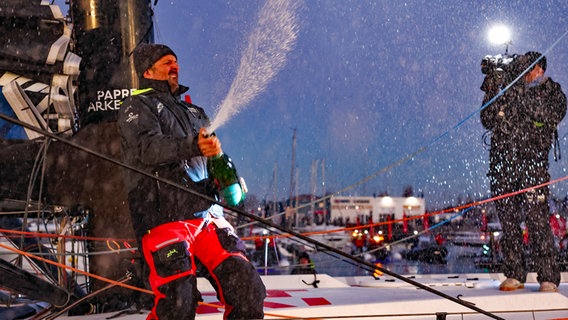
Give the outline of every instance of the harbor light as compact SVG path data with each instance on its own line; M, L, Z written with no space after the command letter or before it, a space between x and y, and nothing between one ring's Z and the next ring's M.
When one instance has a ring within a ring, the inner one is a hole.
M508 46L511 42L511 33L508 27L507 27L503 25L495 25L489 29L488 36L488 38L489 42L495 45L506 45Z

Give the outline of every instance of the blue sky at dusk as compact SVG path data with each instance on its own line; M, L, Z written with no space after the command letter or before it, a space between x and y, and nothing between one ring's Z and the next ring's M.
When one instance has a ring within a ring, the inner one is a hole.
M424 194L428 207L437 208L452 204L467 194L480 199L489 195L486 176L488 152L481 141L484 131L479 122L479 110L483 93L479 88L483 79L479 64L484 55L504 53L504 47L489 44L486 33L491 25L502 23L509 26L513 35L509 53L523 53L530 50L547 51L568 29L568 3L564 1L505 2L501 1L312 1L304 1L297 12L299 32L295 46L287 56L285 66L265 89L240 112L217 130L225 151L233 157L252 194L260 198L273 199L276 185L276 198L283 199L289 195L293 129L297 129L296 168L299 172L299 193L311 193L311 163L316 160L325 162L325 191L332 192L342 190L376 173L374 178L344 193L348 195L369 195L386 191L394 196L400 196L405 185L413 186L416 194ZM159 1L155 9L155 41L167 44L176 52L182 69L180 82L189 85L193 102L205 108L211 116L224 98L233 80L249 36L255 26L263 1ZM548 54L548 74L566 89L568 85L568 38L562 38ZM566 176L566 160L551 163L552 178ZM568 127L565 120L559 129L561 147L566 150ZM565 182L553 186L557 195L567 195ZM321 164L319 165L317 193L322 194ZM409 160L398 162L422 147L426 149Z

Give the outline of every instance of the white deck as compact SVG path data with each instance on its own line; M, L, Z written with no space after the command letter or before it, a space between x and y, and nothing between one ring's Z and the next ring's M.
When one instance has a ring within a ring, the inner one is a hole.
M300 318L335 319L436 319L436 313L447 313L446 319L457 320L491 319L485 315L422 289L418 289L400 280L386 277L376 280L371 277L343 277L333 278L322 274L316 275L319 281L318 288L304 284L302 280L310 284L313 280L313 275L296 275L262 276L268 291L268 296L265 301L266 319ZM421 283L455 298L474 303L476 307L508 320L524 319L545 320L568 319L568 273L564 273L559 293L538 293L538 284L531 273L524 289L511 292L502 292L498 290L498 285L503 278L503 274L468 274L455 277L451 275L427 275L417 276L413 280ZM199 306L197 319L222 319L222 309ZM206 280L200 278L198 284L206 303L219 304L211 287ZM86 320L102 320L117 313L80 316ZM118 319L133 320L146 319L146 313L134 315L122 315ZM59 317L58 319L78 319L75 317Z

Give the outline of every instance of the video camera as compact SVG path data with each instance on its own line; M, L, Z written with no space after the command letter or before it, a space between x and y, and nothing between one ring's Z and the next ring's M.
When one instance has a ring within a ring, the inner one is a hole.
M488 55L483 58L481 62L481 72L486 75L480 89L485 92L497 92L505 87L520 75L524 70L526 60L523 55L515 54L511 55L507 54L503 55L499 54L494 56Z

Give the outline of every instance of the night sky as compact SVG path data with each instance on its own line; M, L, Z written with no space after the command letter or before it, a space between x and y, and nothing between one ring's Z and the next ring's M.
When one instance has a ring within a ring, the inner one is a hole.
M321 160L325 163L325 191L332 192L347 189L342 195L370 195L387 192L393 196L401 196L404 186L412 186L416 195L424 194L428 208L438 208L453 204L469 195L477 199L490 196L487 181L488 152L483 143L479 112L483 93L479 88L483 79L479 64L484 56L504 53L506 47L490 44L486 38L489 27L498 23L508 25L513 33L509 53L524 53L530 50L547 51L568 29L568 1L473 1L304 1L296 12L298 35L294 48L286 55L286 64L265 89L240 112L216 131L226 152L232 156L251 193L260 198L275 199L283 199L289 196L293 130L297 129L296 169L299 173L299 193L310 193L312 189L312 163L318 159L317 194L322 194ZM159 1L155 9L155 41L168 44L177 53L181 69L181 82L189 86L193 102L205 108L211 117L227 94L264 1L179 1ZM563 39L547 54L548 66L547 74L568 89L568 37ZM566 176L566 159L551 163L552 178ZM559 128L561 147L566 151L568 128L566 119ZM564 182L552 186L556 195L564 197L568 191ZM354 188L349 188L371 175L375 176ZM409 160L404 158L424 148Z

